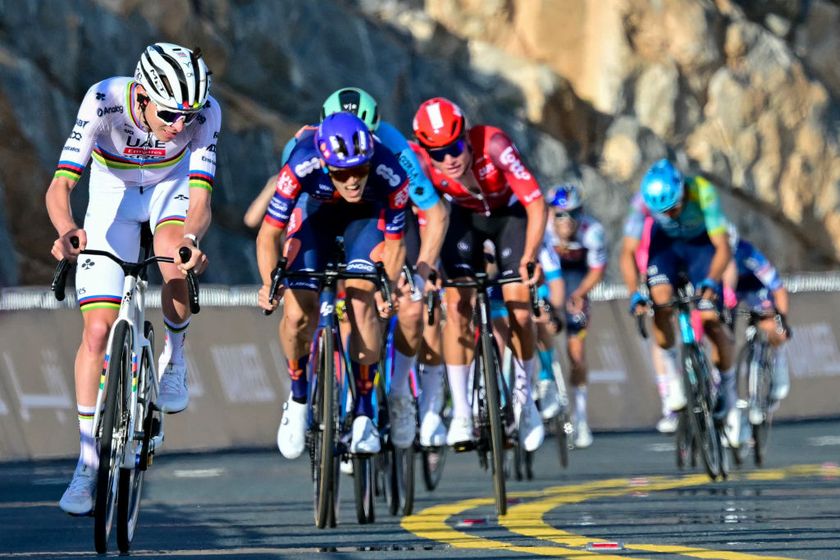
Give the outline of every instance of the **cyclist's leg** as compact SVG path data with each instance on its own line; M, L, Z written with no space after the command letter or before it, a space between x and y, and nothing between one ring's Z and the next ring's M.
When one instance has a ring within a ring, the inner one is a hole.
M394 362L391 375L388 412L390 416L391 438L397 448L406 448L413 444L416 428L415 406L409 383L410 371L414 366L418 350L422 342L423 326L423 299L414 299L407 283L399 293L399 306L395 336ZM414 211L409 207L406 211L405 241L406 245L406 262L412 265L416 264L419 255L420 243L419 229ZM423 289L422 280L416 273L413 278L421 295Z
M381 350L382 332L375 297L378 287L368 281L347 280L345 284L347 308L350 329L349 355L356 383L357 397L351 445L351 453L377 453L380 448L379 434L372 421L374 414L372 401L374 384ZM360 207L346 213L344 233L346 258L348 272L373 272L375 261L385 261L385 253L388 242L379 226L379 209L374 207Z
M92 510L98 455L93 422L100 375L102 371L110 330L117 316L121 300L124 276L121 268L106 257L81 255L77 262L76 292L83 318L82 338L75 360L75 385L80 434L80 453L73 479L61 499L60 506L70 514L85 514ZM139 220L137 211L140 198L137 190L98 188L92 180L91 199L84 225L87 238L86 248L109 251L126 260L135 260L139 246Z
M672 247L673 241L654 224L651 233L651 242L649 251L647 275L651 299L656 305L668 305L673 297L673 287L677 280L678 261ZM673 411L683 408L686 401L679 361L679 352L676 346L673 324L673 310L669 307L659 307L654 310L653 332L655 342L662 350L661 356L668 387L667 393L668 407Z
M308 382L307 377L310 346L318 321L318 282L299 279L289 281L284 297L283 315L279 323L279 338L286 360L290 383L290 393L283 405L283 414L277 433L277 445L283 456L292 459L298 457L304 450L308 416L307 398L308 394ZM290 220L283 254L287 259L287 270L294 272L304 270L322 271L335 237L327 225L332 223L328 208L322 208L304 194L298 202Z
M159 360L158 372L161 377L161 388L157 406L168 412L179 412L188 406L189 396L187 381L187 370L183 350L191 315L188 303L188 294L185 277L177 268L178 257L177 250L183 240L184 222L189 204L189 177L164 181L153 188L148 209L150 225L154 234L154 250L157 255L174 257L177 263L158 263L164 283L161 288L161 302L165 331L164 347Z
M520 440L527 451L534 451L541 445L544 438L544 429L541 418L531 394L531 380L537 365L535 332L530 301L530 290L524 282L502 285L502 294L509 312L512 347L515 356L514 365L515 380L513 390L514 414L519 432ZM508 209L507 215L493 218L488 228L496 247L496 257L501 277L517 276L525 245L525 234L527 227L527 217L523 207L518 205Z
M443 330L443 350L449 382L453 411L453 416L447 437L447 445L471 441L473 437L472 424L472 414L469 402L468 386L473 355L473 338L470 326L473 310L474 289L446 288L444 295L447 317ZM452 205L450 220L441 253L441 259L445 276L449 279L458 279L470 275L477 270L483 270L484 266L481 244L483 239L478 237L473 226L473 217L471 212L460 207Z

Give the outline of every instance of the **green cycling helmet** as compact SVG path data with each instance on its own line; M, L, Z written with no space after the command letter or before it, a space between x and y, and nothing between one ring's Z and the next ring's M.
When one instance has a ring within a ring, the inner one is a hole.
M330 95L325 101L322 107L320 120L323 121L327 116L339 112L348 112L354 114L364 122L368 128L370 132L374 132L378 127L380 120L377 104L374 98L365 91L359 88L351 87L338 89Z

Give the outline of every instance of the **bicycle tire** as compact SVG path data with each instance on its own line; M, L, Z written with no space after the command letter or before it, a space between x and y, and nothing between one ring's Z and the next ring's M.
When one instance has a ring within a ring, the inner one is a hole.
M151 438L155 436L155 417L160 414L155 408L155 404L157 400L157 392L155 383L147 381L147 385L145 413L142 426L143 430L143 437L139 464L139 468L144 471L149 467L150 446ZM154 330L153 326L149 321L145 321L144 326L144 336L149 341L148 354L153 359L155 355L154 347ZM159 418L156 423L159 427Z
M352 460L353 464L354 491L357 519L360 524L369 524L375 522L375 472L373 456L365 455L354 455Z
M423 475L425 487L427 491L434 491L440 482L447 455L448 445L434 448L424 448L421 453Z
M312 472L314 491L314 505L315 523L318 528L325 528L330 522L331 510L334 510L336 492L334 488L335 472L335 401L335 366L332 334L327 328L319 332L317 362L318 371L313 377L317 385L313 393L313 406L312 449ZM332 511L333 518L336 512Z
M688 455L693 453L692 446L693 441L690 422L688 418L688 408L687 406L678 412L678 420L677 429L675 435L676 459L676 463L679 470L684 470L690 459Z
M127 322L121 320L116 326L110 349L104 400L105 407L102 416L100 441L100 459L97 476L94 516L94 535L95 547L98 553L107 553L108 538L111 530L114 510L118 496L118 487L122 454L121 444L118 437L115 442L114 432L122 421L124 404L123 378L131 369L131 339Z
M152 413L151 398L152 387L148 380L153 352L150 348L143 348L138 375L139 393L135 418L143 418L144 433L140 446L140 453L133 469L121 469L117 503L117 541L120 552L127 553L131 545L139 517L144 477L147 463L143 455L148 453L148 444L151 434L146 432L147 420L149 433L152 427L151 417ZM147 321L145 328L147 337L150 327Z
M499 371L493 355L493 345L489 334L483 332L480 337L481 345L480 362L484 376L487 411L489 417L492 461L492 470L496 510L498 515L506 515L507 511L506 485L504 467L505 451L503 443L505 435L501 415L501 407L498 382Z
M569 438L572 428L571 420L568 412L564 411L556 416L554 420L555 424L555 436L557 440L558 452L559 460L560 464L564 469L568 468L569 460Z
M759 377L756 384L757 391L756 399L763 412L763 421L759 424L753 425L752 429L752 433L754 445L753 449L755 466L760 467L764 466L770 429L771 417L769 410L770 406L770 398L772 373L770 369L772 365L771 350L768 344L763 349L760 357L761 361L758 370Z
M711 382L710 371L707 364L696 347L688 346L683 364L686 369L690 368L697 380L696 384L687 383L689 399L688 403L695 443L700 452L704 467L709 477L713 480L723 475L721 445L716 422L713 418L713 410L711 400Z

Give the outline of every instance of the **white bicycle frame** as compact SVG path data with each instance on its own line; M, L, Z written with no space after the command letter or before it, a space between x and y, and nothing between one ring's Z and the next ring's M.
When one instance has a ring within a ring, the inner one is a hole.
M143 354L146 350L151 353L152 347L151 341L146 338L143 327L145 323L145 295L149 282L140 279L136 276L127 274L124 279L123 296L118 316L111 328L108 339L107 347L109 351L112 347L114 334L119 323L123 322L127 323L131 337L132 349L131 361L132 365L131 378L125 379L123 387L131 387L128 403L129 418L127 434L120 434L125 441L120 467L128 469L135 469L139 452L135 447L143 442L136 429L137 422L136 413L138 398L138 387L142 381L139 377ZM108 382L108 367L103 367L97 396L94 420L97 438L101 437L101 410ZM150 395L159 395L158 378L154 356L152 354L149 364L150 371L147 382L152 384ZM159 433L149 440L149 454L162 445L164 438L163 415L161 415ZM110 355L105 356L105 365L110 363ZM147 402L146 407L152 406L152 402ZM124 400L127 395L120 395Z

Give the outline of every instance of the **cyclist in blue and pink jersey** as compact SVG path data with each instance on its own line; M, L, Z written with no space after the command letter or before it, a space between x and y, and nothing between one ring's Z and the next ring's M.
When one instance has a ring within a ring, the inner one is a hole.
M178 258L179 247L191 247L193 257L185 264L161 264L163 313L166 330L165 346L160 358L161 391L156 405L168 413L180 412L189 402L183 346L190 319L184 275L189 268L201 273L208 261L197 245L212 221L210 203L216 164L216 145L222 117L218 103L209 95L210 73L199 52L168 43L157 43L145 48L133 77L113 77L93 85L86 94L46 195L46 204L50 219L59 235L52 248L54 257L75 260L83 249L107 250L126 262L138 260L141 226L147 220L154 234L154 253ZM73 480L59 505L70 514L85 514L90 512L98 460L92 425L99 378L111 325L115 322L122 297L123 270L108 258L85 255L76 272L76 292L84 320L82 340L76 359L76 391L81 437L81 455ZM90 197L83 228L78 226L70 210L70 194L91 158ZM70 242L77 237L78 248Z
M566 296L564 306L567 329L567 350L570 366L570 382L574 396L575 408L573 420L576 448L586 448L592 444L592 434L588 424L587 409L587 367L585 357L585 340L591 314L588 294L603 278L607 260L605 234L603 226L584 210L580 190L577 185L570 183L553 188L549 203L554 214L551 228L546 228L550 233L550 242L560 258Z
M514 415L523 448L531 452L540 446L544 438L544 427L531 394L530 377L536 365L535 336L529 301L529 285L537 282L540 275L537 256L544 233L546 217L545 204L538 183L507 134L496 127L480 125L468 128L462 110L449 100L438 97L425 100L416 111L412 126L419 145L417 151L424 171L436 189L447 196L451 204L451 217L441 251L441 260L445 275L452 280L462 279L484 269L485 264L481 247L485 239L493 241L500 273L503 278L521 276L523 282L504 284L502 292L510 313L515 358ZM458 446L474 439L471 409L468 402L468 381L472 348L470 329L474 290L448 287L445 291L447 320L444 326L443 347L453 406L453 417L447 436L447 444ZM528 266L536 262L536 275L529 279Z
M722 325L718 311L722 298L721 278L731 257L727 231L727 224L716 189L710 182L699 176L685 177L666 159L655 162L642 179L640 193L633 201L625 224L620 266L626 286L631 295L630 311L634 314L640 313L652 302L665 307L655 307L653 330L657 342L665 351L664 362L670 379L677 380L670 386L669 399L674 410L685 407L685 396L678 370L678 351L675 341L671 307L666 307L673 297L673 286L683 271L701 298L697 306L701 313L704 331L713 345L713 361L721 373L721 384L715 410L716 419L724 419L735 400L734 358L734 344L729 332ZM649 297L638 291L639 276L636 267L635 256L643 231L646 213L653 217L646 278L650 291Z
M409 197L413 208L407 209L405 235L407 252L405 261L416 268L415 283L420 291L435 290L435 286L426 282L438 258L448 220L448 212L445 204L422 171L416 156L401 133L392 125L381 120L375 99L361 88L347 87L334 91L323 103L320 119L337 112L348 112L354 114L364 122L376 140L397 157L409 180ZM423 305L422 298L413 298L407 291L400 294L397 328L395 332L395 349L389 398L389 409L392 441L396 447L405 448L413 444L417 423L408 380L409 373L422 341L423 329L422 313ZM427 395L443 393L443 365L425 364L421 381ZM295 146L305 137L309 137L318 126L305 124L287 143L282 153L281 164L285 164ZM258 215L261 220L270 197L270 192L265 192L254 201L246 214L246 223L253 225ZM421 409L426 434L441 431L428 406ZM424 217L423 233L421 242L417 215ZM273 192L273 183L265 187Z
M751 311L760 314L764 317L758 325L767 335L769 341L774 350L774 361L772 374L771 399L778 402L789 394L790 382L787 360L784 344L790 338L791 332L786 319L789 309L789 296L778 272L766 256L750 243L737 235L733 228L729 229L734 249L733 261L737 269L737 280L735 291L738 302Z
M393 155L371 136L364 122L353 114L341 112L326 117L315 133L302 135L279 174L275 191L257 238L257 260L263 284L259 292L259 305L265 309L274 309L278 302L269 300L271 274L282 247L290 271L308 270L321 271L332 256L335 237L344 236L347 271L373 272L375 261L382 261L391 280L396 283L405 257L404 235L405 209L409 197L407 178ZM280 336L291 379L291 390L278 431L278 447L286 458L295 458L301 454L305 446L308 383L306 375L309 347L318 321L318 281L290 280L285 291L284 313L280 325ZM380 448L379 435L372 421L372 390L381 343L381 327L378 317L387 317L390 312L373 283L361 280L346 280L345 285L351 330L349 352L358 394L350 448L352 453L377 453Z

